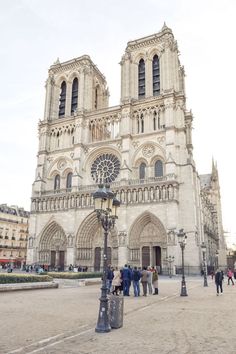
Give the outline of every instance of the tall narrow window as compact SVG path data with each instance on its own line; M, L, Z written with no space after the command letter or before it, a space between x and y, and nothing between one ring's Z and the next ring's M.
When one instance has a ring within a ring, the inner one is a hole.
M76 77L73 81L72 87L72 91L71 106L71 114L72 114L76 111L78 104L78 80Z
M72 173L71 172L67 174L66 186L67 190L70 190L72 186Z
M143 59L142 58L139 62L138 71L138 97L140 98L144 98L145 96L145 63Z
M144 117L142 113L140 118L141 122L141 133L144 133Z
M156 96L160 94L160 74L159 59L157 55L156 54L153 58L152 66L153 70L153 96Z
M96 110L98 107L98 88L96 88L95 91L95 99L94 106Z
M153 130L155 131L156 130L157 122L157 115L156 111L154 111L153 116Z
M66 97L66 83L64 80L61 85L60 99L59 102L59 118L64 116L65 114Z
M54 188L55 192L56 190L60 190L60 176L58 175L56 175L54 181Z
M139 133L140 125L139 120L139 116L137 119L137 133Z
M141 163L139 167L139 179L141 180L145 179L146 169L146 165L145 163Z
M162 177L163 175L163 164L161 160L157 160L155 163L155 177Z

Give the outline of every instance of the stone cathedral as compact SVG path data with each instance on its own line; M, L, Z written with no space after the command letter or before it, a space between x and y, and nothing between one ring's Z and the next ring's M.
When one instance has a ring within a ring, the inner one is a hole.
M112 190L121 203L118 218L114 228L110 230L108 240L108 263L120 267L127 263L133 266L157 266L163 273L167 266L167 257L174 257L173 267L181 267L181 252L176 233L182 227L187 236L187 243L185 249L185 265L191 272L199 274L202 262L201 242L207 245L207 263L210 268L225 263L225 245L223 234L219 180L216 164L213 160L211 174L199 176L193 159L192 130L193 114L186 108L185 77L184 68L180 64L178 46L171 29L164 25L160 32L129 42L121 59L121 97L119 106L109 107L109 93L105 77L87 54L62 63L58 60L50 67L46 84L46 95L44 117L39 123L39 146L35 181L33 182L27 260L28 264L42 264L54 269L66 270L70 264L86 267L90 270L100 270L102 266L104 235L94 210L93 194L97 188L97 176L102 175L110 184Z

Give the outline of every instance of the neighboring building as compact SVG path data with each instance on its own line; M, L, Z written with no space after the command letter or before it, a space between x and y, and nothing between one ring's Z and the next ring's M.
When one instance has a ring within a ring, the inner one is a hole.
M87 55L62 63L58 61L50 67L46 88L46 95L44 119L39 122L39 147L36 177L33 185L27 262L45 264L63 269L70 264L76 264L98 270L102 266L103 242L103 231L93 210L93 198L91 193L97 189L97 183L101 176L107 180L121 202L118 219L115 228L110 231L108 243L108 262L114 265L122 266L126 263L133 265L154 265L162 269L166 266L166 256L175 256L175 267L181 267L181 251L177 240L176 231L183 228L187 236L187 243L185 251L185 264L191 272L199 274L202 261L201 242L209 242L208 232L204 232L204 225L208 225L205 218L215 218L214 214L206 214L209 210L201 205L208 194L201 187L192 154L192 113L186 109L186 100L184 78L184 68L180 65L178 47L171 30L165 24L159 33L129 42L121 61L121 104L114 107L108 107L108 91L105 77ZM210 198L218 217L218 228L214 237L214 246L218 249L224 247L221 219L220 195L217 191L218 199Z
M200 175L201 189L201 200L203 215L203 219L204 239L206 243L207 247L207 251L206 260L207 258L208 271L210 271L218 266L224 267L226 264L226 251L227 247L224 235L222 220L221 204L220 187L219 182L218 171L216 163L212 160L212 173L210 174Z
M22 208L15 206L10 207L5 204L0 204L0 266L10 265L9 264L15 267L22 267L26 262L27 245L28 237L28 229L29 213Z

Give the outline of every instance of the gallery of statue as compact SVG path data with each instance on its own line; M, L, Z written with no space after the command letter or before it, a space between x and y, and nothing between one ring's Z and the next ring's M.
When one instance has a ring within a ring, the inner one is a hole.
M35 180L33 184L28 244L27 263L32 264L38 263L62 270L68 269L69 264L86 267L90 270L99 270L102 266L104 235L94 210L93 192L97 189L98 180L100 175L107 181L121 204L117 221L114 228L109 231L108 242L108 264L120 267L127 263L133 266L157 266L163 273L167 266L167 257L172 256L174 269L181 268L181 251L176 234L179 229L183 229L187 236L187 243L185 249L185 265L193 273L199 274L202 262L201 245L204 241L207 247L206 255L208 267L215 267L219 263L223 265L225 261L224 254L225 245L223 235L219 182L216 164L212 162L212 170L209 175L198 176L192 153L192 113L186 109L186 99L184 79L184 68L180 64L178 46L171 29L164 25L161 31L149 36L128 42L125 52L121 59L121 96L119 106L108 107L109 94L105 78L87 54L62 63L58 60L50 67L46 87L46 94L44 118L39 123L39 148Z

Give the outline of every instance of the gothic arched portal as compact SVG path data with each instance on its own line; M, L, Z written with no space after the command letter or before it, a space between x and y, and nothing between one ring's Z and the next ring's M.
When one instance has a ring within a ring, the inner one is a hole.
M102 267L103 252L104 244L104 231L102 227L98 221L96 214L93 212L92 214L88 215L82 223L77 233L76 240L76 264L83 267L88 267L89 270L94 270L99 271ZM108 247L107 258L108 264L112 264L113 266L117 266L118 260L118 242L117 231L115 227L109 231L108 238Z
M161 269L163 255L166 251L167 245L167 235L164 227L160 220L156 216L149 212L144 212L135 220L130 229L129 238L129 263L133 265L140 266L157 266L161 272Z
M63 229L60 225L53 221L44 229L40 238L39 247L39 264L49 267L52 269L64 270L66 257L66 250L67 242L65 233Z

